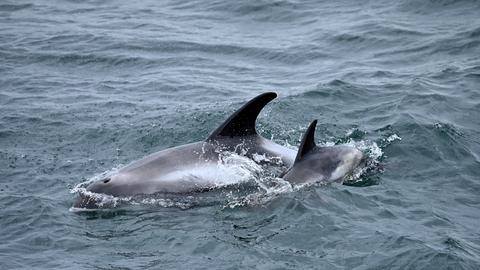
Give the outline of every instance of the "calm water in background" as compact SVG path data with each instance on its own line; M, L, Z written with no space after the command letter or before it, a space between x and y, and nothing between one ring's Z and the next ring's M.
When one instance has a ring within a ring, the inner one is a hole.
M478 1L421 0L383 1L332 1L324 3L313 1L78 1L1 1L0 11L0 268L125 269L236 269L241 268L284 269L480 269L480 5ZM363 148L375 162L375 169L348 185L318 185L279 194L250 193L239 199L225 191L191 203L190 198L152 199L114 210L85 213L70 212L74 186L152 152L202 139L245 101L261 92L275 90L280 96L260 115L259 128L263 135L285 145L297 146L301 135L311 119L319 119L316 141L326 143L352 143Z

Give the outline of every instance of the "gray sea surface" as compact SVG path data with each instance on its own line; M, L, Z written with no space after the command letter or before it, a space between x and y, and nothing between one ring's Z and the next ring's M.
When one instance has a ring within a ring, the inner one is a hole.
M480 2L475 0L325 1L248 0L244 1L197 0L154 1L0 0L0 269L480 269ZM342 184L317 184L296 189L264 176L255 165L235 169L246 178L244 183L194 196L161 196L122 201L120 207L87 212L72 211L71 207L80 186L147 154L203 139L247 100L265 91L275 91L280 96L260 114L257 128L263 136L294 149L310 121L318 118L316 141L320 144L348 144L360 148L370 159L369 169Z

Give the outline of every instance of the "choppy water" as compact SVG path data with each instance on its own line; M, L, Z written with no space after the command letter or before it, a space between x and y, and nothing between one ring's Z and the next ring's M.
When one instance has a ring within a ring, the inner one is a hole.
M24 1L2 0L0 4L0 268L71 269L237 269L242 268L285 269L480 269L480 6L479 1L419 0L385 1L230 1ZM351 143L374 155L375 169L346 185L317 185L268 195L268 187L253 193L246 191L210 193L200 198L146 198L119 209L87 213L69 212L74 196L71 191L78 184L155 151L203 139L235 109L251 97L268 90L276 90L280 97L263 112L258 122L263 135L285 145L295 146L310 120L318 118L317 141L324 143Z

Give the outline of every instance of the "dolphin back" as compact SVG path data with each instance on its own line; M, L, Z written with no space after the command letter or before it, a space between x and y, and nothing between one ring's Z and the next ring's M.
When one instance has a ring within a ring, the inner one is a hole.
M257 118L260 112L269 102L277 97L276 93L272 92L268 92L260 95L254 98L248 102L234 113L207 138L207 141L212 140L218 139L220 137L241 137L246 136L257 135L255 124Z
M341 145L321 147L317 146L314 141L315 131L317 120L313 120L303 136L294 164L288 169L282 177L289 182L299 184L311 182L328 181L343 181L344 177L352 173L355 168L359 166L363 158L362 152L353 147Z
M315 130L317 122L317 120L313 120L315 121L312 121L304 135L303 135L301 143L298 150L296 158L294 163L298 163L303 157L315 148L316 148L316 145L314 141Z

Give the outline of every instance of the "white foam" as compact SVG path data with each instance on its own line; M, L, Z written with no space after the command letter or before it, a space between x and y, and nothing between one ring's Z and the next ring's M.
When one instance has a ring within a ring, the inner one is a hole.
M205 175L202 177L207 177L214 180L217 185L221 186L235 184L245 182L258 177L262 170L262 167L247 157L230 152L223 152L219 154L219 159L215 168L210 168L210 170L205 171Z
M328 147L333 146L336 144L334 142L330 142L328 141L329 142L325 142L318 144L321 146Z
M390 143L394 141L399 140L399 141L403 139L402 138L396 134L393 134L391 135L385 139L386 141Z
M265 156L267 155L264 155L266 154L261 155L256 153L252 155L253 160L258 163L265 162L267 162L271 160Z
M159 198L144 198L139 201L133 201L130 203L137 205L137 204L142 205L147 205L165 207L163 208L177 207L182 209L186 209L190 208L195 204L191 203L188 203L175 201L171 199ZM193 197L191 200L193 201Z

